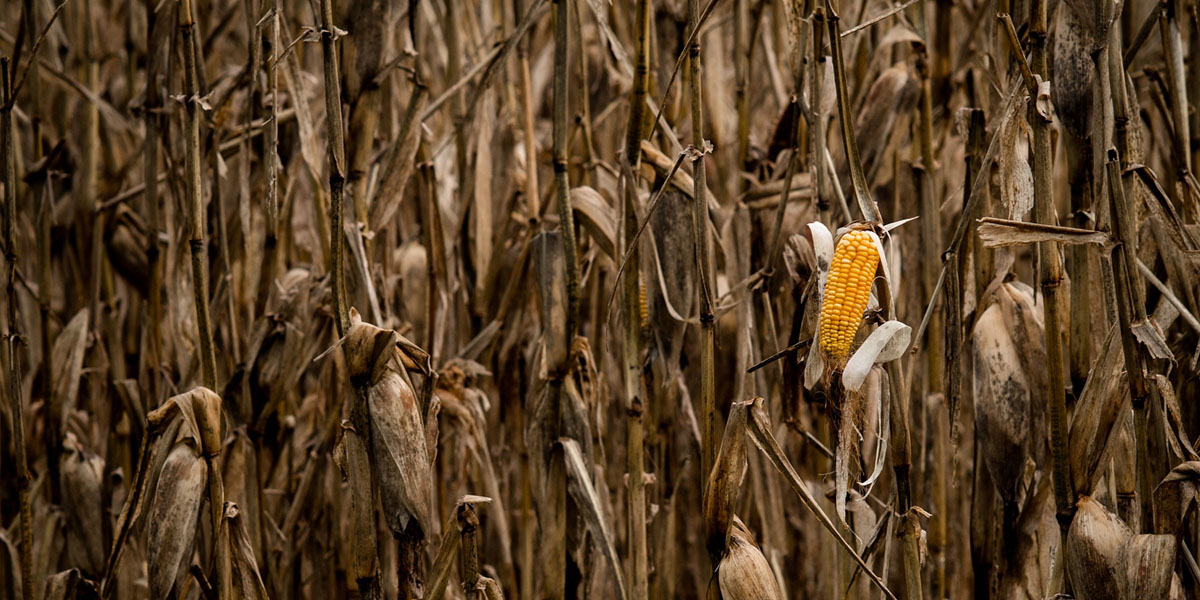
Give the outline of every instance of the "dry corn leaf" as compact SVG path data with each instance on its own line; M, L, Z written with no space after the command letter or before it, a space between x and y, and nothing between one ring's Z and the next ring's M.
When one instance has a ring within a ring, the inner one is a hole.
M978 234L985 247L990 248L1045 242L1054 242L1065 245L1094 244L1102 246L1108 242L1108 235L1104 232L1082 229L985 217L979 219Z
M1127 379L1123 369L1123 354L1115 323L1110 328L1075 408L1069 436L1069 451L1075 493L1079 495L1091 495L1105 470L1108 447L1122 415L1128 411L1128 392Z
M105 517L102 490L104 471L103 459L84 448L72 434L68 433L63 445L65 451L61 460L60 476L62 480L63 502L69 526L68 533L68 552L87 573L100 573L104 566L105 555L103 526Z
M67 417L76 406L83 361L86 353L89 324L89 312L85 307L75 314L70 321L59 333L54 343L51 360L55 366L56 377L54 381L52 403L50 412L58 421L58 431L65 431Z
M579 186L571 189L570 193L572 208L581 225L583 225L606 253L615 260L619 257L615 253L617 234L617 223L611 207L602 195L593 188L586 186Z
M225 525L228 529L232 574L232 586L235 597L247 600L264 600L268 598L265 586L260 576L254 550L250 542L248 531L236 503L226 502L224 509Z
M612 573L619 596L623 600L627 598L628 594L620 559L616 551L614 539L600 505L600 501L591 479L591 473L585 463L583 454L577 441L569 438L563 438L557 442L562 448L571 494L577 506L581 508L584 519L596 545L607 561Z
M745 447L746 402L733 402L724 430L721 446L711 472L708 476L703 501L703 509L706 528L706 545L713 560L718 562L725 549L736 503L740 495L747 467Z

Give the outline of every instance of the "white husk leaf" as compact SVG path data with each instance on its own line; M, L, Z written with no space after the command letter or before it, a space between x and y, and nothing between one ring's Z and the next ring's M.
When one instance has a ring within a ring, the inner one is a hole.
M894 360L902 355L908 347L911 336L911 327L899 321L890 320L876 328L851 357L842 372L842 382L847 391L856 392L860 389L871 369L875 364Z

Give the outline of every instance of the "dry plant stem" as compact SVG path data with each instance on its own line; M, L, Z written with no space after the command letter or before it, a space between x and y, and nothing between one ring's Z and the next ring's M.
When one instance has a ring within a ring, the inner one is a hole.
M886 367L890 389L889 417L891 421L891 460L896 483L896 508L900 524L903 581L906 600L920 600L922 596L919 547L920 528L916 513L911 510L911 457L909 427L909 391L911 387L904 384L906 380L901 371L900 361L891 361Z
M733 15L735 102L735 108L737 115L737 137L736 172L740 172L746 168L749 145L749 108L747 94L747 85L749 66L749 55L753 45L747 41L746 21L747 13L747 0L734 0ZM749 181L739 177L738 193L744 192L748 188ZM781 199L781 204L787 197L786 193Z
M17 196L16 189L16 160L14 136L12 84L8 57L0 58L0 88L3 92L3 104L0 108L0 138L4 159L5 208L4 225L4 247L6 271L6 297L8 308L8 328L7 337L9 397L11 414L12 438L15 452L20 519L20 533L19 546L21 561L20 565L22 586L26 598L32 598L34 588L33 569L33 526L30 490L31 482L26 455L19 346L22 338L18 323L18 300L16 294L16 268L17 258L14 235Z
M467 118L465 112L464 95L461 90L451 96L450 116L453 123L455 154L455 165L457 201L459 206L469 205L468 195L472 192L468 189L468 155L466 130ZM463 15L458 14L457 2L449 1L445 3L446 13L442 23L447 53L446 66L446 81L458 81L463 51L460 37ZM486 92L486 88L478 88L475 93L481 96Z
M207 486L213 537L212 559L216 562L216 569L218 592L218 599L225 600L232 598L232 581L230 577L230 563L228 535L230 531L223 524L222 519L224 512L224 492L222 475L218 461L218 454L209 455L206 453L205 460L208 464L208 479Z
M1064 357L1061 306L1059 292L1063 277L1062 261L1057 241L1039 243L1038 265L1041 281L1047 353L1049 413L1053 483L1058 523L1064 540L1074 514L1074 504L1067 450L1067 418L1065 402ZM1052 151L1050 135L1051 122L1036 109L1036 95L1030 101L1029 119L1033 132L1033 163L1034 209L1037 223L1054 225L1054 205L1052 175ZM1031 69L1044 80L1048 80L1047 23L1047 6L1045 0L1032 0L1030 6L1030 23Z
M578 42L580 50L577 54L579 71L578 80L583 83L579 97L579 110L574 117L583 139L581 146L582 178L583 184L591 187L595 187L595 150L590 103L590 92L588 86L592 80L588 73L588 55L585 49L581 11L577 9L572 11L574 15L574 35Z
M465 503L457 508L457 519L461 537L459 557L459 570L463 592L468 600L478 600L483 597L482 590L477 589L477 585L480 575L480 563L478 554L477 537L479 526L479 520L473 505L469 503Z
M1167 0L1164 4L1164 11L1159 22L1165 54L1169 85L1171 115L1174 126L1175 157L1175 165L1180 182L1191 174L1190 121L1188 113L1188 105L1184 56L1179 20L1180 3L1176 0ZM1191 222L1195 222L1198 216L1194 198L1184 203L1185 213ZM1183 196L1191 198L1191 193ZM1181 189L1187 186L1180 185Z
M338 60L335 46L336 36L333 20L332 0L321 0L321 41L324 71L324 92L326 107L326 123L328 147L330 198L330 262L329 267L335 313L335 322L339 336L344 335L349 322L343 267L344 237L343 226L345 169L345 151L340 94L341 87Z
M344 335L349 324L348 306L345 288L344 257L344 230L343 223L345 171L345 147L342 118L340 74L335 44L337 34L333 22L332 0L321 0L321 39L323 63L329 169L330 201L330 254L329 271L335 312L334 319L339 337ZM370 428L366 413L366 392L362 386L354 385L354 394L351 417L357 435L369 445ZM366 589L368 595L377 590L378 570L358 580L361 589ZM371 498L376 495L376 480L371 476L367 482L357 478L350 485L371 488ZM357 514L355 518L374 520L374 510L367 515ZM409 597L406 593L407 579L400 582L402 597Z
M52 344L50 335L51 293L51 229L53 214L52 200L49 191L49 174L42 174L38 180L31 180L29 184L31 197L38 202L37 221L37 263L39 320L41 343L40 377L44 384L44 404L48 406L54 403L52 382L53 378ZM42 106L38 56L38 42L32 34L37 31L37 5L31 0L22 0L22 25L29 48L27 89L31 105L32 163L36 164L43 158L43 141L41 135ZM61 435L57 428L58 420L53 418L48 420L44 429L47 454L47 469L52 503L61 504L61 495L59 477L59 457L61 453ZM19 54L19 49L14 49L15 53Z
M269 122L266 127L265 151L266 185L265 211L266 229L264 241L264 254L261 269L256 302L256 314L263 314L275 274L277 260L279 220L278 183L278 140L279 98L278 94L279 78L277 61L281 54L280 25L280 8L276 0L270 25L270 40L272 55L267 63L268 85L271 97Z
M918 139L921 155L920 183L921 217L922 284L925 297L936 298L934 292L939 276L939 256L941 249L941 228L938 196L935 191L935 160L933 144L932 103L932 89L929 72L928 56L923 53L918 56L918 72L920 76L920 87L919 134ZM927 382L930 393L942 390L944 366L942 323L941 316L935 313L929 320L926 348L927 364Z
M100 152L99 144L99 115L97 106L89 103L82 110L83 134L81 144L83 151L80 168L81 181L79 199L80 207L85 210L95 210ZM91 250L88 281L90 285L89 330L97 332L99 309L103 285L105 261L103 235L108 214L100 213L91 225L89 241ZM91 4L83 4L80 10L85 20L81 26L82 52L88 63L82 66L84 89L90 90L99 89L99 63L96 47ZM80 231L89 231L86 226ZM87 247L85 242L80 248Z
M834 73L837 95L837 103L843 136L843 140L856 199L863 219L868 222L881 222L878 209L871 195L862 166L853 129L854 120L847 85L847 77L845 61L841 51L840 18L833 8L830 0L825 0L825 7L827 14L827 23L834 66Z
M1134 411L1134 427L1137 473L1137 490L1140 512L1140 531L1149 532L1154 530L1153 493L1154 485L1149 458L1148 425L1148 400L1158 403L1157 393L1146 381L1145 366L1149 364L1149 357L1141 352L1143 346L1136 341L1131 330L1132 323L1146 320L1144 290L1137 266L1136 229L1134 218L1120 181L1118 156L1116 150L1109 148L1107 170L1109 179L1113 232L1121 254L1113 260L1119 326L1132 406Z
M162 96L158 81L162 52L160 48L148 47L146 97L144 110L145 132L144 173L144 194L149 227L146 251L151 280L149 291L149 343L150 355L149 384L150 396L147 406L156 407L160 396L159 387L161 371L162 343L161 330L162 308L162 283L161 246L159 235L162 225L158 194L158 184L160 117L157 111L162 106ZM170 25L157 22L153 8L154 0L147 0L147 18L148 46L153 46L155 27L167 27Z
M432 164L423 162L419 166L424 187L420 196L423 242L431 255L427 261L427 271L429 282L426 300L426 319L427 351L436 359L442 351L441 329L439 325L440 311L444 309L439 301L443 290L448 288L446 279L447 269L445 253L444 234L440 211L436 203L435 178ZM418 160L422 161L423 147L418 152Z
M645 100L649 83L649 42L650 0L637 0L637 43L634 81L624 151L625 167L622 171L619 184L623 207L623 253L630 257L629 271L623 282L625 312L623 362L628 431L627 436L626 459L628 476L629 546L631 597L635 600L645 600L648 596L648 570L646 496L644 473L644 405L642 391L645 387L642 366L640 308L640 293L637 245L637 181L633 174L637 172L641 157L641 130L644 119Z
M931 299L931 304L936 304L938 297L935 291L940 276L941 224L938 196L935 189L935 160L933 143L932 90L928 51L923 50L918 54L917 69L920 79L920 94L918 124L918 143L921 155L920 184L921 216L920 220L922 261L921 277L924 296ZM935 311L931 315L927 328L925 355L927 361L925 387L928 394L943 392L947 358L943 351L946 341L944 336L942 315ZM933 517L929 536L934 569L931 579L933 597L940 598L944 596L946 575L945 570L946 510L939 510ZM945 478L952 475L946 472L947 462L935 459L928 464L927 480L931 480L935 502L945 498ZM955 263L950 263L951 267L945 271L950 274L943 299L947 311L958 303L952 298L961 298ZM949 428L930 427L925 430L936 438L932 442L937 455L939 448L944 455L945 436L949 435ZM922 410L929 411L930 407L924 396L921 403ZM937 421L938 415L927 415L927 419ZM948 319L959 320L955 314L949 313ZM955 417L954 411L948 411L950 417ZM956 369L952 361L949 369ZM936 403L934 409L941 409Z
M968 118L968 138L965 157L967 163L963 187L963 211L972 211L967 216L970 232L965 249L952 250L948 255L959 257L957 278L961 289L968 280L969 260L974 262L974 289L960 290L957 316L962 314L962 292L969 293L978 312L980 297L990 277L988 273L992 253L983 247L975 235L977 216L982 213L981 206L970 207L970 192L972 183L979 172L986 148L986 129L985 114L982 109L972 108ZM947 391L951 412L951 418L955 419L961 392L961 368L953 367L947 379ZM959 323L957 353L961 357L961 344L966 332L962 330L963 324ZM951 421L951 436L955 435L956 420Z
M540 188L538 180L538 166L536 138L534 132L534 124L535 120L532 93L532 85L527 41L521 41L516 43L520 77L522 128L522 139L525 150L525 164L526 180L524 193L527 205L527 217L532 223L540 216ZM518 15L522 14L522 0L514 0L514 13Z
M688 54L691 80L690 92L693 145L699 152L692 161L694 188L692 210L692 232L696 258L698 289L700 296L701 354L701 441L701 473L709 473L715 459L716 445L719 441L716 425L715 388L715 317L713 312L715 279L712 262L712 243L706 202L707 194L704 160L702 73L700 38L695 32L700 23L700 11L699 0L688 0L687 6L690 37L692 41L687 50Z
M556 192L566 264L567 300L566 333L568 346L575 333L579 301L579 271L573 214L568 177L568 83L569 45L568 30L571 5L568 0L554 0L555 14L555 29L553 131L554 155L553 166L556 185Z
M812 112L813 118L809 125L809 131L812 138L810 145L810 168L812 173L813 191L822 220L827 221L831 218L827 177L827 173L824 167L824 158L826 151L826 120L820 108L819 100L823 87L822 83L827 58L824 51L823 36L825 25L825 19L823 7L814 7L812 18L813 38L813 50L812 73L809 79L809 98L813 100Z
M195 53L189 50L194 47L195 29L190 0L183 0L179 8L179 19L183 48L186 93L189 97L185 103L186 184L188 197L190 238L189 243L192 263L194 296L201 347L200 359L203 385L210 389L217 390L214 344L208 303L207 256L204 238L204 213L201 178L200 119L198 69Z
M788 163L786 168L782 190L777 204L776 217L771 236L771 240L764 268L764 273L769 275L773 270L775 259L778 252L782 237L783 224L787 205L790 197L793 178L797 167L798 157L800 128L799 123L800 119L798 116L794 119L790 136L792 140L791 148L788 154ZM798 99L794 97L792 105L795 109L798 104Z

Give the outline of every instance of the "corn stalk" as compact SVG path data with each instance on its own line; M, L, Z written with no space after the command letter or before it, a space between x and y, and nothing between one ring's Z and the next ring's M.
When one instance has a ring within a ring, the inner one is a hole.
M1040 273L1048 365L1048 392L1053 484L1058 520L1064 541L1074 513L1074 505L1067 451L1067 419L1065 399L1064 361L1065 355L1062 336L1062 306L1059 293L1063 278L1063 268L1058 241L1045 241L1038 244L1038 269ZM1049 103L1049 98L1042 98L1040 89L1030 90L1029 119L1033 132L1033 162L1034 210L1037 223L1054 225L1053 159L1050 132L1052 124L1049 109L1040 105ZM1029 18L1030 67L1035 78L1049 83L1047 41L1047 1L1031 0Z
M193 276L194 299L201 346L201 367L204 386L210 389L217 389L216 376L215 352L208 301L207 253L204 237L204 212L201 177L200 106L197 57L193 49L195 45L195 24L192 14L191 0L183 0L179 10L179 23L184 51L185 85L188 98L185 104L186 183L189 211L190 248Z
M707 202L707 189L704 162L706 143L703 137L703 99L701 45L698 30L701 18L699 0L687 0L688 25L691 41L687 49L690 72L690 101L693 144L696 150L692 159L693 179L692 232L696 258L698 289L700 296L701 353L701 473L709 473L715 460L717 439L715 392L715 338L714 291L715 279Z
M23 338L19 328L18 299L16 293L16 270L18 257L15 246L14 231L16 217L17 188L13 114L15 100L8 57L2 57L0 61L0 88L3 92L3 103L0 107L0 144L2 144L5 194L4 231L4 248L6 268L6 296L8 307L8 329L7 336L9 399L12 405L12 438L15 451L20 519L20 547L22 589L27 599L34 596L33 564L33 526L31 496L31 479L26 456L23 409L21 364L19 350Z

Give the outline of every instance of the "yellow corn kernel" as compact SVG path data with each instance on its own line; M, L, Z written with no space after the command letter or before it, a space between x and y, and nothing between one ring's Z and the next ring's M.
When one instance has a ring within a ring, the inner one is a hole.
M877 248L871 236L865 231L852 231L842 236L837 244L829 271L822 301L819 323L819 348L827 355L840 361L846 359L866 309L879 258Z

